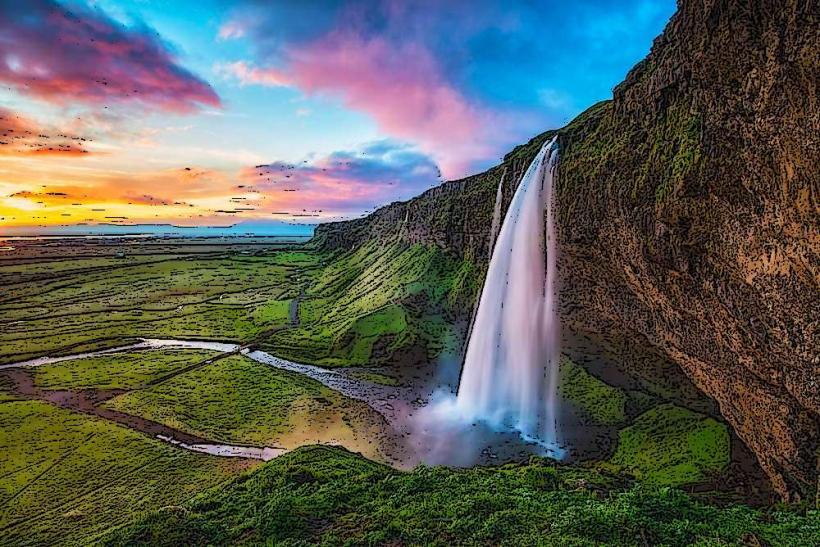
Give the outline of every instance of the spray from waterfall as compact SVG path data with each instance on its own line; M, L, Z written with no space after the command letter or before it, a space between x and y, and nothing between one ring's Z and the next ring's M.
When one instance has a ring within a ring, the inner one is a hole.
M556 249L552 215L552 187L558 152L554 139L542 148L525 173L514 196L497 237L470 337L455 406L458 413L467 420L487 423L495 429L516 429L526 438L551 446L557 446L556 415L556 389L559 352L559 324L555 307Z

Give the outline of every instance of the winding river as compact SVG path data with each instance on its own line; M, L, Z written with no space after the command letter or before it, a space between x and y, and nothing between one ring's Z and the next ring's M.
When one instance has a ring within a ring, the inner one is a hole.
M260 350L253 350L237 344L192 340L160 339L142 339L137 343L91 352L51 357L44 357L2 365L0 369L23 368L42 366L68 361L134 351L168 348L207 350L219 353L214 359L232 354L240 354L252 360L272 367L306 376L350 398L364 402L382 415L390 424L395 424L411 412L411 405L405 402L412 398L412 389L380 385L353 377L345 370L330 370L316 366L297 363L276 357ZM257 459L266 461L285 453L286 449L275 447L256 447L203 443L187 443L167 435L157 434L156 439L186 450L218 456Z

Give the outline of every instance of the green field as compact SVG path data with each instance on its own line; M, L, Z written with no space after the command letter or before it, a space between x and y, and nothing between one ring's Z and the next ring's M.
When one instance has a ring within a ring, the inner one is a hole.
M106 421L58 408L40 401L17 401L0 403L0 509L1 543L9 545L40 545L61 543L86 542L113 526L131 519L137 512L181 503L200 489L217 484L251 464L247 461L222 459L183 451Z
M141 511L176 505L203 489L259 462L215 457L188 452L102 418L55 406L47 401L25 399L15 392L15 385L8 372L0 371L0 487L0 544L46 544L87 542L113 525L132 519ZM384 422L365 405L348 399L310 379L266 366L237 355L220 358L217 352L188 349L154 349L64 361L16 372L31 376L34 386L46 394L58 390L62 393L115 391L122 394L99 405L155 421L215 443L293 448L309 442L341 442L372 457L381 457L380 446L371 441L384 435Z
M217 356L217 352L188 349L156 349L156 350L120 353L88 358L71 360L30 369L36 386L45 389L77 389L86 388L109 389L131 389L140 387L174 373L184 368Z
M716 475L728 466L730 459L730 438L726 426L714 419L671 404L664 404L651 409L639 416L631 426L621 430L617 450L611 459L611 463L648 483L673 486L694 483Z
M451 319L462 316L477 292L477 274L470 262L457 260L432 247L392 244L367 247L342 255L331 255L311 249L260 253L252 256L235 255L201 256L149 255L125 260L98 258L20 264L0 265L0 279L8 279L8 290L0 294L0 364L46 355L67 354L122 345L141 337L195 339L259 344L269 352L294 360L327 366L376 365L395 363L406 357L416 365L459 347L460 336ZM297 324L292 324L291 306L295 306Z
M820 533L819 511L772 510L760 511L742 506L720 508L699 502L676 489L638 487L593 470L553 465L537 458L529 464L464 470L422 467L407 474L335 448L306 447L281 457L218 488L204 493L182 507L159 510L107 536L105 544L176 545L266 544L391 545L773 545L795 547L815 545Z
M142 257L136 261L118 262L114 259L94 259L74 268L64 265L43 276L43 264L33 263L0 266L0 278L11 279L0 297L0 363L22 360L45 354L71 353L119 345L138 337L174 337L247 342L264 333L289 325L289 302L299 294L299 285L290 278L304 268L313 265L317 259L314 254L283 252L259 256L177 257Z
M373 456L378 454L377 446L367 442L367 435L378 435L382 424L380 417L366 405L349 399L309 378L293 373L274 369L241 356L233 356L222 359L148 387L123 394L105 403L106 407L149 419L218 443L258 446L296 447L309 438L314 442L343 442Z
M373 242L351 252L322 259L321 266L306 270L303 278L306 289L300 308L300 324L298 328L280 330L261 343L263 348L278 355L298 361L325 366L353 366L391 364L408 360L415 365L434 360L444 352L457 350L461 335L452 323L454 319L462 317L478 292L478 276L471 262L458 260L434 247L396 243L380 244Z

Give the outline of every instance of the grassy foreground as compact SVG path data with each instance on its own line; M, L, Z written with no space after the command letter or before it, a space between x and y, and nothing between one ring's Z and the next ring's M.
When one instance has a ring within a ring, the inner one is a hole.
M455 544L510 545L721 545L760 544L798 546L816 545L820 534L820 513L775 509L764 512L744 506L720 508L702 503L677 490L629 486L610 476L590 470L553 465L536 459L528 464L463 470L423 467L405 474L335 447L305 447L279 458L216 489L205 492L183 506L157 510L112 533L103 542L110 545L316 544L451 545Z
M135 512L181 503L199 490L218 484L252 463L247 461L229 460L185 452L118 425L37 401L17 400L0 403L0 545L43 545L87 543L112 526L128 521Z

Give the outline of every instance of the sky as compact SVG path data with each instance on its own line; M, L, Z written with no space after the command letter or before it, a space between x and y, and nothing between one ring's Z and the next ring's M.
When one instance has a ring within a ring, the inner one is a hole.
M225 226L238 223L314 223L360 216L393 201L408 199L442 182L479 172L498 162L512 147L547 129L561 127L593 103L611 97L612 89L647 52L675 9L675 0L500 1L470 0L353 0L349 1L167 0L0 0L0 231L46 225L167 223L184 226Z

